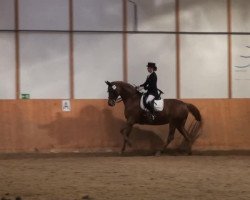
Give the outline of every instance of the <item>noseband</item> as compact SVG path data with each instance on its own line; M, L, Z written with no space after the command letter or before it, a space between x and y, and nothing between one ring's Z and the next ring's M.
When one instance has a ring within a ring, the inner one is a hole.
M115 85L111 86L112 90L111 88L113 94L114 92L117 97L116 100L112 99L109 99L115 103L118 103L122 101L122 99L116 90L116 86Z
M122 100L121 96L120 98L119 96L115 102L118 103L120 103Z

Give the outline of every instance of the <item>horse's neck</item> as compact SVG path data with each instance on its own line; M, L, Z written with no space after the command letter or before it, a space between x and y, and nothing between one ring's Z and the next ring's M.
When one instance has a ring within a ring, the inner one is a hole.
M126 103L126 101L127 103L129 99L133 98L136 93L136 90L132 87L128 85L122 87L120 95L125 105Z

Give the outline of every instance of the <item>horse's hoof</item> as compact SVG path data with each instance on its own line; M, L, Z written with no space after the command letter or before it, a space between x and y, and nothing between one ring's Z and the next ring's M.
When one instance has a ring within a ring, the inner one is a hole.
M192 151L189 151L188 154L190 157L192 155Z
M155 156L160 156L162 153L162 151L157 151L155 154Z

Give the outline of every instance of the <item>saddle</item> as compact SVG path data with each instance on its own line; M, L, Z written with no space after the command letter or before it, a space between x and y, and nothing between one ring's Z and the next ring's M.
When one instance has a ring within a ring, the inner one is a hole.
M164 93L162 91L158 89L158 96L153 100L154 108L155 111L162 111L164 107L164 102L162 98L161 99L161 95ZM143 93L141 98L140 105L141 109L146 110L144 111L148 111L147 106L146 100L148 96L148 94L147 93Z

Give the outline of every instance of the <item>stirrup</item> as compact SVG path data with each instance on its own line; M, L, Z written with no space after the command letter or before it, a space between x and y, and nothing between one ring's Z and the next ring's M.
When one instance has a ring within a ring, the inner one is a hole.
M156 120L154 119L156 118L154 114L151 114L152 120Z

